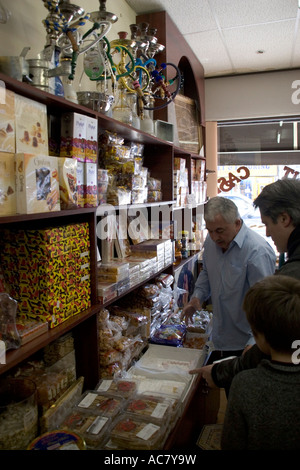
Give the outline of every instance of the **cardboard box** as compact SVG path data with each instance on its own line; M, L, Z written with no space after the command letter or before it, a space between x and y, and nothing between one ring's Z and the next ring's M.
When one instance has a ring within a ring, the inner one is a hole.
M84 207L85 203L85 163L77 161L77 206L80 207Z
M15 108L16 130L16 153L25 153L37 155L48 155L48 135L47 112L46 106L33 100L15 94Z
M58 172L58 164L57 159L60 157L53 157L46 155L36 155L24 153L19 153L15 155L16 163L16 181L17 203L17 213L25 214L54 211L60 211L59 187Z
M67 157L59 157L58 160L59 184L60 194L60 202L62 210L67 209L72 209L77 207L77 199L78 201L77 192L77 160Z
M86 116L78 113L73 113L69 112L63 114L61 118L61 137L60 152L60 156L67 157L71 157L76 159L81 162L85 161L86 132Z
M97 119L87 116L86 117L86 136L85 157L85 161L88 162L93 163L97 163L98 159L98 123Z
M9 90L5 90L1 93L0 108L0 151L5 152L15 153L15 96L13 92Z
M11 215L16 214L16 196L15 173L15 167L14 154L4 152L0 152L0 216Z
M84 182L85 190L85 200L84 207L97 207L97 196L98 192L97 183L97 164L95 163L88 163L86 162L84 166L85 168L85 178Z

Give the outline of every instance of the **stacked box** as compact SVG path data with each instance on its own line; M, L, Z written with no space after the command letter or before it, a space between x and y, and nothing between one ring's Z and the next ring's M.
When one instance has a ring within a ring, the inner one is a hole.
M77 207L78 196L77 193L77 160L66 157L67 158L61 157L58 160L59 184L60 196L60 201L61 209L72 209Z
M85 164L86 163L77 161L77 206L80 207L84 207L85 205Z
M98 123L97 119L87 116L86 117L86 134L85 157L85 161L91 163L97 163L98 159Z
M15 153L15 96L13 92L5 89L1 86L0 113L0 151L4 152Z
M66 112L68 113L63 113L61 120L61 137L60 152L60 156L67 157L71 157L76 159L81 162L85 161L86 132L86 116L78 113Z
M16 214L16 195L15 172L15 165L14 154L4 152L0 152L0 216L11 215Z
M174 159L173 186L173 197L176 202L176 206L183 206L187 203L188 187L188 171L185 165L185 159L176 158Z
M48 133L47 110L47 106L32 100L15 94L16 143L16 153L25 153L39 155L48 155L49 150L48 145Z
M97 207L97 203L98 189L97 181L98 177L97 172L97 163L91 163L85 162L84 165L84 207Z
M81 223L39 230L32 230L2 231L1 263L5 280L10 290L9 294L18 302L18 313L22 318L40 319L48 322L51 328L61 323L71 316L76 314L90 306L90 249L88 223Z
M148 253L157 257L157 271L158 271L164 268L165 264L165 244L166 240L162 240L160 239L156 240L152 239L153 240L147 240L131 247L133 253L138 252L144 256Z

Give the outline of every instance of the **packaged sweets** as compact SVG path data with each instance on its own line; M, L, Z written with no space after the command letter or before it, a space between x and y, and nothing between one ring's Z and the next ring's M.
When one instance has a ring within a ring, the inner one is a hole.
M58 160L59 182L60 195L60 199L61 209L73 209L77 207L77 199L78 201L77 192L77 160L70 158L59 157Z
M167 423L169 418L170 410L170 403L162 397L150 395L143 394L137 394L129 399L127 403L125 408L125 412L137 416L151 419L154 423L162 425Z
M86 391L82 397L77 405L77 408L83 410L111 418L115 417L124 407L124 400L122 397L109 394L105 393L101 393L94 391Z
M58 157L52 157L45 154L41 154L17 153L15 157L16 169L17 214L26 214L42 212L51 212L60 210L59 184L58 169Z
M15 165L14 154L5 152L0 152L0 216L11 215L16 214L16 193L15 170ZM1 136L1 129L0 134Z
M164 441L164 428L148 420L144 420L138 417L133 417L125 413L116 420L111 429L110 436L111 443L121 449L132 449L149 450L154 449L158 450L162 448Z
M47 106L22 96L15 94L16 141L16 153L25 153L37 155L48 155L49 150L48 145L48 134L47 111Z
M95 389L99 392L107 392L112 394L121 396L127 398L135 393L137 388L135 381L127 379L118 378L114 379L101 379Z
M0 104L0 152L15 152L15 97L14 92L6 89L3 93L3 87L2 90Z
M88 448L94 449L100 446L105 439L111 422L110 418L104 416L96 415L92 413L81 412L77 409L73 409L71 413L66 417L61 426L61 428L70 430L78 434L83 437L85 441Z

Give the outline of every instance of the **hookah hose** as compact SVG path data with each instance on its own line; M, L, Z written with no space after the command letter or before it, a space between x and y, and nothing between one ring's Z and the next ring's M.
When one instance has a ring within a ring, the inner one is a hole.
M171 63L165 63L160 65L161 67L152 72L152 76L162 89L166 93L168 101L161 105L153 107L145 107L145 109L150 110L159 110L164 108L172 102L173 102L176 96L179 91L181 84L181 73L179 69L175 64ZM176 76L168 81L168 84L173 84L177 80L176 90L171 93L167 91L167 83L164 83L164 77L159 73L168 66L173 67L176 71ZM159 96L153 95L153 98L162 98Z

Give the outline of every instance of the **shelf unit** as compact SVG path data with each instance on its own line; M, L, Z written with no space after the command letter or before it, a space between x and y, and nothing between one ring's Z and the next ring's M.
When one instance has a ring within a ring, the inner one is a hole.
M97 246L96 227L102 209L100 205L98 208L81 208L70 210L62 210L58 212L0 217L0 228L42 228L50 225L55 226L77 222L88 222L89 226L91 257L91 307L73 317L16 350L8 350L6 356L6 364L0 364L0 375L5 373L68 331L72 330L75 343L77 374L85 376L85 387L90 388L95 386L99 379L99 368L97 338L97 314L102 308L97 299L97 287L96 250ZM107 116L62 98L47 93L26 83L22 83L10 77L0 74L0 80L6 88L16 93L46 105L49 114L60 115L63 111L76 112L97 118L99 128L114 132L122 136L126 141L143 143L145 147L144 165L150 169L152 177L162 179L162 189L164 200L159 203L136 204L131 207L137 209L142 207L173 206L173 165L174 157L184 155L188 160L192 157L199 158L169 143L119 122ZM163 271L172 270L172 265L166 267ZM115 207L116 211L122 207Z

